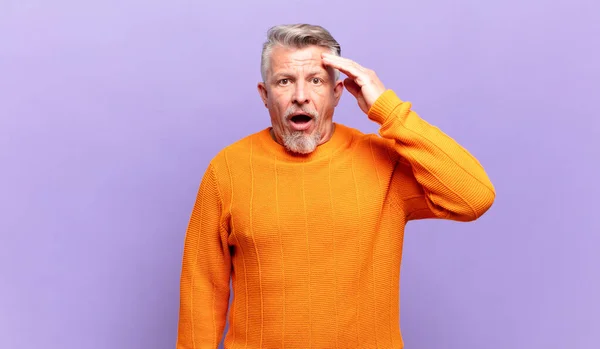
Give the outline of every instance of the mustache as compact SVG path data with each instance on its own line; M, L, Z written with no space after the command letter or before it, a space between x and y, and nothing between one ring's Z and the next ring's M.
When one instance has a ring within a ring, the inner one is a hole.
M293 114L300 112L310 116L315 120L319 118L319 113L315 110L311 108L307 107L300 107L302 108L294 107L290 107L286 112L284 116L286 120L290 118Z

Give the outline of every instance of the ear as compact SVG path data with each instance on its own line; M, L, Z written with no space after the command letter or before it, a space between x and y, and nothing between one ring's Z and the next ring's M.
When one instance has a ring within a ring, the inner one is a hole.
M268 102L267 104L268 98L268 92L266 86L264 82L259 82L257 86L258 91L261 98L266 108L268 106Z
M335 106L337 106L344 89L343 81L341 79L337 81L336 82L334 88Z

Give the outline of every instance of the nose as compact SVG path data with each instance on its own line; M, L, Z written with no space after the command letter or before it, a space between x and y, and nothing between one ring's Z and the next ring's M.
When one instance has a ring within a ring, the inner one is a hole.
M293 98L293 103L298 104L300 105L309 103L309 91L307 90L308 86L307 85L304 81L300 80L295 84L295 88Z

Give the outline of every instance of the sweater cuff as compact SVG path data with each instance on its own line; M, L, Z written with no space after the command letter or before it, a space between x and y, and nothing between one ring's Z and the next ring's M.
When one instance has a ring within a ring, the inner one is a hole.
M368 118L374 121L381 125L385 122L392 113L403 101L397 96L393 90L389 89L382 93L368 111Z

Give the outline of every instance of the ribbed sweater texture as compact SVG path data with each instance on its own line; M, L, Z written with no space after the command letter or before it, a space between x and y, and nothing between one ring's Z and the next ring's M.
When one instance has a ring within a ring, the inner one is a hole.
M185 237L180 288L180 304L177 349L218 348L227 319L230 325L223 343L226 349L283 348L404 348L399 322L399 284L405 223L413 219L433 218L467 221L475 220L490 208L495 198L495 189L479 161L454 140L418 116L411 108L411 103L400 100L393 90L386 90L368 111L368 117L380 125L379 135L366 134L336 122L332 138L307 156L292 155L272 139L267 127L224 148L210 162L200 184ZM234 298L228 314L231 278Z

